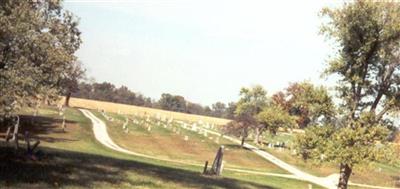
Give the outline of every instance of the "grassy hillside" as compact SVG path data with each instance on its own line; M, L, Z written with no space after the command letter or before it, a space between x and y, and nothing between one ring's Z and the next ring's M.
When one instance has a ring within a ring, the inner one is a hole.
M219 118L209 117L205 116L190 114L168 111L157 109L137 106L122 104L108 102L92 100L76 98L70 98L70 105L73 107L81 107L89 109L100 110L105 110L106 112L121 113L126 114L147 115L156 116L167 117L168 119L172 117L175 119L182 120L190 122L196 122L200 121L206 122L211 124L222 125L226 124L230 120Z
M115 142L119 145L127 149L144 154L166 159L177 160L184 162L202 164L207 160L211 162L215 156L216 152L221 145L225 146L224 161L225 167L247 169L264 171L278 173L288 173L252 152L242 148L238 145L230 141L214 135L201 133L181 128L178 123L174 122L167 127L167 123L150 119L148 123L144 117L120 115L113 113L108 114L108 116L114 118L113 121L106 120L100 112L92 111L96 116L105 121L108 127L108 131ZM143 124L135 124L131 120L127 126L130 132L126 133L122 127L127 117L131 118L139 122L143 122Z
M10 148L5 147L4 141L0 139L0 186L7 188L204 188L208 189L215 188L264 188L268 189L289 188L308 188L308 183L296 180L266 176L262 176L224 171L224 177L211 177L201 175L198 167L148 159L127 155L110 150L104 147L94 139L90 122L76 109L66 109L67 125L66 132L62 132L60 117L55 108L40 109L40 116L32 118L30 110L25 110L22 123L22 130L29 130L42 140L40 150L44 152L43 160L35 161L25 159L22 151L16 153ZM4 129L0 132L4 136ZM312 188L319 188L317 185Z

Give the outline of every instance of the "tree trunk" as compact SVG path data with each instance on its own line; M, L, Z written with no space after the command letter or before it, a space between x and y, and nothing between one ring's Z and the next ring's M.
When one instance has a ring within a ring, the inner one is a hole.
M255 134L254 143L259 144L260 130L259 126L258 128L257 126L255 129Z
M349 178L352 172L352 169L349 165L345 164L340 164L340 176L338 185L338 189L347 189Z
M67 94L65 100L65 104L63 104L67 107L69 107L69 101L71 96L71 92L67 92Z
M242 136L241 145L241 147L243 147L245 142L246 137L244 136Z

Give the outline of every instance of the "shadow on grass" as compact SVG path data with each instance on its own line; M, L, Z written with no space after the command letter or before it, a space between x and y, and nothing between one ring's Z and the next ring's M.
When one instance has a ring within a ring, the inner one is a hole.
M77 186L85 188L92 187L97 182L112 184L117 185L114 187L122 186L139 186L153 188L161 188L159 181L179 183L181 185L189 187L209 189L214 188L227 188L231 189L248 188L258 188L273 189L273 187L234 179L209 177L203 176L199 173L180 169L145 163L133 160L124 160L98 155L47 148L41 148L46 154L41 161L35 161L25 160L22 155L16 156L12 149L6 148L4 142L0 142L0 185L7 186L26 185L33 184L46 185L42 187L75 187ZM127 171L131 174L128 179Z
M62 123L62 119L58 119L49 117L39 116L24 115L20 115L20 128L19 133L23 134L25 131L29 131L34 137L42 141L53 143L56 142L60 142L77 141L75 140L65 138L48 136L48 134L57 133L64 133L64 132L60 126ZM77 124L76 122L68 120L64 120L66 124ZM5 133L7 129L7 127L0 127L0 132ZM4 138L4 134L0 137Z

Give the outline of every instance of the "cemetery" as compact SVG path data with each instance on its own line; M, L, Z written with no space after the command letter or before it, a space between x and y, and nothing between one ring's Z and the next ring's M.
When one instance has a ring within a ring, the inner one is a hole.
M224 166L230 168L239 168L251 170L264 171L280 173L286 173L286 171L279 168L245 149L241 148L238 144L224 138L222 134L219 135L211 134L210 131L218 131L218 126L211 127L211 124L196 122L189 122L163 117L157 118L157 116L119 115L115 113L110 113L110 116L114 118L116 123L105 120L110 127L110 134L117 144L129 150L162 158L177 159L186 162L202 164L207 160L209 164L208 169L216 156L216 152L221 146L225 146L224 153ZM263 135L262 142L258 147L293 165L304 171L309 171L319 176L324 177L331 175L338 168L333 164L328 164L318 165L308 162L304 162L297 156L293 146L293 141L295 137L295 133L286 131L282 131L273 136L267 133ZM374 164L369 170L364 169L356 170L356 175L353 180L360 182L365 182L365 179L375 174L380 174L365 183L386 185L388 178L392 183L396 182L393 178L394 173L392 169L382 164ZM132 120L128 125L131 131L129 135L121 134L122 130L117 125L121 125L127 116ZM251 144L255 144L252 137L246 140ZM147 128L152 128L151 132ZM99 113L94 112L95 115Z
M400 1L391 0L317 1L310 2L292 1L241 1L77 0L0 0L0 189L39 188L87 189L132 188L156 189L163 188L222 189L400 189Z
M114 118L114 122L104 120L109 126L108 132L114 141L120 146L132 151L163 158L167 158L186 162L202 164L207 160L212 162L216 152L221 145L225 145L225 154L224 161L226 162L225 167L230 167L266 171L280 173L285 173L285 171L255 155L247 152L247 150L239 148L233 142L214 135L208 134L201 129L207 124L192 123L180 121L172 121L170 118L166 119L158 119L154 116L119 115L115 113L109 113L110 116ZM131 121L126 126L130 133L125 133L122 127L127 116ZM101 113L97 112L92 112L100 118Z

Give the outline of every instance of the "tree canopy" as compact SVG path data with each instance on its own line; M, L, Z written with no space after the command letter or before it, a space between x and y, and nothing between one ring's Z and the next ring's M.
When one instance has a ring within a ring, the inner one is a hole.
M390 156L388 149L391 145L387 143L390 132L391 120L387 112L398 110L400 99L400 63L399 59L400 29L400 3L388 1L381 2L358 0L350 3L346 3L342 6L337 8L326 8L322 10L322 15L327 21L322 27L322 32L337 45L335 56L329 63L326 73L338 75L340 79L337 88L338 95L341 100L339 116L332 123L321 127L316 126L306 129L306 133L298 139L300 150L305 157L320 161L328 161L340 164L340 171L339 188L347 188L347 184L352 171L353 167L361 163L367 163L375 161L381 161Z
M311 124L318 124L322 120L328 120L335 116L335 106L330 95L328 93L327 89L321 86L316 86L309 82L303 82L290 84L288 88L283 92L278 92L271 97L275 104L279 105L287 111L288 111L290 115L298 117L296 120L298 128L304 128Z
M62 86L62 80L69 77L75 68L73 64L77 59L74 53L79 47L81 43L80 33L77 20L71 13L63 9L60 1L33 1L23 0L19 1L9 0L1 0L0 5L0 93L0 113L2 117L11 115L18 107L28 104L36 103L38 99L56 97L61 92Z

